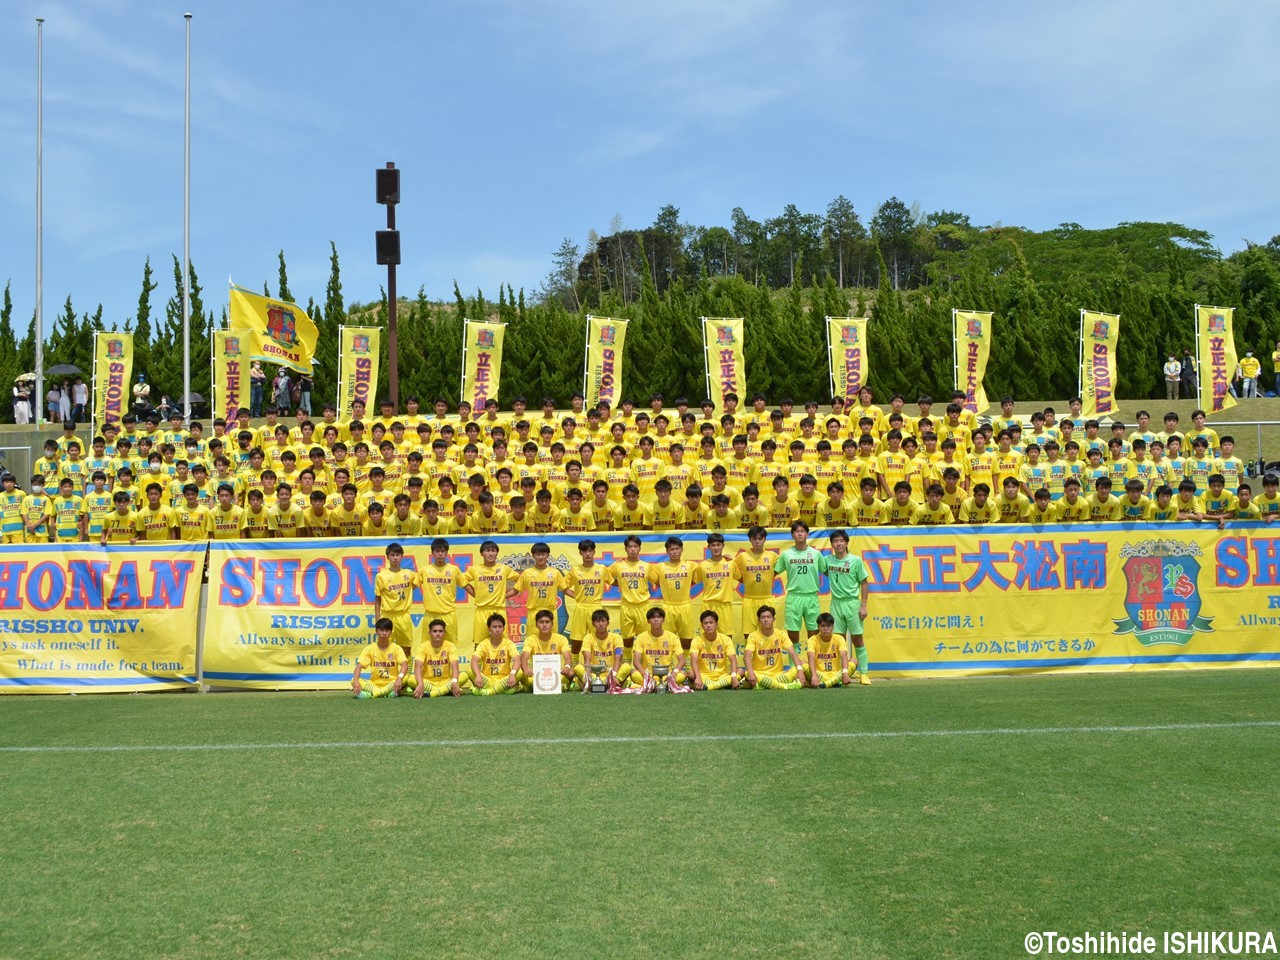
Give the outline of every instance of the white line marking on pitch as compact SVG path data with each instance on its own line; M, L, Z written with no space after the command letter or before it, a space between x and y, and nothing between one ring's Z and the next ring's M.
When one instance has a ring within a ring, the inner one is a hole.
M213 744L95 745L0 746L0 754L38 753L208 752L223 751L364 749L413 747L441 749L498 746L560 746L682 744L699 743L950 737L1022 736L1201 731L1280 727L1280 721L1241 721L1237 722L1055 727L820 732L794 732L743 734L709 734L591 737L449 739L390 741L343 741Z

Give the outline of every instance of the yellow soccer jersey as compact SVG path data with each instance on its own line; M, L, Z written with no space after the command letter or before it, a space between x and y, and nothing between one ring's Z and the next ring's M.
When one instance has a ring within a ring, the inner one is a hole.
M635 638L633 645L633 655L638 658L641 671L652 674L655 666L664 665L673 671L677 668L682 650L682 645L676 634L666 631L656 638L651 631L647 630Z
M693 561L683 560L673 564L670 560L649 564L648 573L649 583L659 590L665 604L684 604L689 602L692 588L694 584L701 582L702 572L700 566Z
M488 535L505 533L509 532L510 524L509 514L494 509L487 517L481 509L472 513L470 520L470 532L481 535Z
M1090 514L1089 519L1094 522L1111 522L1120 520L1122 516L1122 506L1119 497L1109 496L1104 502L1095 494L1087 499L1089 506Z
M365 517L363 512L357 505L350 510L340 505L329 511L329 518L328 533L333 536L351 539L361 536Z
M1038 502L1032 502L1023 518L1026 522L1039 527L1044 524L1057 522L1057 511L1055 505L1050 501L1042 505Z
M667 533L678 530L683 529L685 524L685 508L683 504L670 500L665 506L655 501L651 508L651 530Z
M690 654L699 667L699 671L704 681L718 679L728 674L732 668L732 657L735 652L734 644L726 637L718 633L714 638L710 639L700 632L692 641Z
M1160 507L1157 500L1152 500L1148 505L1146 514L1143 519L1150 522L1166 522L1178 520L1178 506L1172 501L1165 507Z
M752 668L757 674L764 673L773 675L778 674L792 664L789 652L792 648L786 632L782 630L775 629L771 635L767 636L757 629L748 636L743 654L749 661Z
M1128 521L1140 521L1145 519L1148 507L1154 500L1144 495L1140 495L1136 503L1127 495L1119 498L1121 505L1121 520Z
M369 680L377 686L383 686L394 681L407 659L401 647L390 641L385 649L375 642L366 646L360 655L358 661L361 667L369 671Z
M841 671L841 654L844 649L844 639L840 636L833 633L830 639L824 642L819 634L815 633L808 636L808 651L813 654L816 668L819 672L829 674Z
M917 507L913 513L910 521L911 525L924 526L950 524L953 518L950 508L944 503L939 503L936 509L925 503Z
M416 537L421 535L422 525L422 518L411 513L402 520L393 512L386 515L385 522L389 536L399 539Z
M443 566L430 563L418 572L418 580L422 590L424 610L428 615L447 615L456 611L457 593L466 583L466 575L453 563L446 562Z
M582 652L585 660L586 655L590 654L593 663L604 663L612 668L615 655L620 655L623 649L623 639L619 633L612 631L607 632L605 637L601 638L592 630L582 638Z
M549 566L542 569L531 567L521 572L516 582L517 592L527 592L526 608L533 611L544 609L554 611L556 606L556 594L567 590L567 584L564 575L554 568Z
M799 508L795 499L789 496L786 500L779 500L775 497L770 500L767 505L769 517L767 527L788 528L793 521L799 518Z
M634 508L626 506L625 502L617 507L615 516L616 529L620 531L636 531L652 529L652 511L647 505L638 502Z
M708 558L699 563L702 589L699 600L706 603L731 603L736 595L738 575L734 562L723 557L718 561Z
M210 510L202 504L198 504L193 508L188 508L184 503L173 510L179 532L179 539L188 542L195 542L207 540L209 536L209 524Z
M884 505L882 501L873 496L869 504L860 496L849 504L848 523L858 526L875 526L880 524Z
M1011 499L1006 497L1003 492L999 495L992 497L990 501L995 503L998 509L1001 523L1017 523L1026 519L1031 507L1031 502L1023 493L1018 493Z
M898 502L896 498L892 498L883 502L880 518L880 524L887 526L904 526L910 524L917 508L921 504L910 499L904 504Z
M847 503L842 502L834 506L829 499L823 498L817 511L816 524L821 527L830 528L836 528L848 525L849 521L849 512Z
M422 673L424 681L438 682L452 678L454 668L459 661L455 642L443 639L439 648L429 639L419 645L415 658L423 663Z
M742 596L745 604L748 600L759 601L772 597L774 583L776 578L775 565L778 558L778 552L766 549L757 554L748 549L740 551L733 560L737 580L743 584Z
M596 528L594 516L589 506L583 505L576 513L568 507L561 511L559 517L559 531L567 533L593 532Z
M476 609L488 612L505 612L508 588L514 585L518 579L518 573L506 563L496 562L491 566L482 562L471 566L466 573L467 583L474 593Z
M582 564L573 565L564 581L566 590L578 606L587 606L598 607L603 601L604 594L614 582L611 568L598 562L589 567Z
M551 632L545 639L535 632L526 636L523 643L523 653L534 655L558 655L562 657L570 650L570 643L561 633Z
M1054 519L1059 523L1080 523L1089 519L1090 507L1088 499L1084 497L1077 497L1075 503L1071 503L1064 497L1053 505Z
M596 531L611 531L617 529L616 510L616 505L607 499L603 505L596 504L594 497L588 506L592 515Z
M170 540L172 528L177 524L170 508L162 504L154 511L148 503L138 509L137 514L142 524L144 532L143 539L151 541Z
M122 516L115 510L103 518L103 531L106 536L106 541L115 543L126 542L135 538L141 538L144 531L141 519L135 513L131 512Z
M613 563L610 568L611 575L620 591L622 604L639 605L647 604L651 598L649 583L649 565L643 561L630 562L624 559Z
M413 589L421 583L416 571L401 567L400 571L393 571L388 567L382 567L375 577L374 585L375 595L381 599L381 614L390 617L407 613L411 610Z
M738 511L729 507L722 516L715 510L709 510L701 520L701 527L697 528L690 525L688 529L702 529L719 532L731 531L741 529Z
M479 675L493 679L504 680L515 670L519 659L519 654L514 643L505 634L496 647L488 637L476 647L471 660L473 666Z
M83 512L83 501L81 497L75 495L64 497L59 495L53 498L51 507L53 516L53 526L56 539L60 542L77 542L80 538L80 519Z
M998 523L1000 519L1000 512L998 507L991 499L987 499L983 505L978 505L975 498L971 496L965 499L960 506L958 517L959 523L972 524L989 524Z
M257 539L269 537L271 532L270 521L270 515L265 507L257 512L248 507L243 510L242 524L247 536L252 539Z

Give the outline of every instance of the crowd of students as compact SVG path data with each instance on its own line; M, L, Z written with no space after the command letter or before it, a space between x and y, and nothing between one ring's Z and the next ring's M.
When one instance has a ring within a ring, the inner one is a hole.
M1185 429L1170 412L1159 431L1142 409L1133 425L1084 419L1077 399L1060 419L1051 408L1035 412L1025 425L1005 397L999 415L980 423L955 393L940 414L926 395L908 412L901 394L882 409L865 387L854 404L780 401L774 408L758 393L745 408L730 394L722 411L708 399L695 410L681 397L669 411L660 395L641 408L628 401L586 409L579 394L564 413L548 398L533 415L519 397L507 414L491 399L482 412L438 399L429 414L411 397L402 413L385 400L372 417L358 404L346 421L329 405L318 422L299 411L291 426L268 407L265 424L253 427L246 407L232 423L214 419L210 434L175 411L167 422L128 415L87 440L70 420L59 437L48 440L27 487L7 476L0 494L0 534L5 542L115 542L319 536L386 537L699 530L720 531L786 527L797 518L814 527L1137 521L1274 521L1280 514L1280 480L1268 474L1255 492L1230 436L1218 436L1198 409Z

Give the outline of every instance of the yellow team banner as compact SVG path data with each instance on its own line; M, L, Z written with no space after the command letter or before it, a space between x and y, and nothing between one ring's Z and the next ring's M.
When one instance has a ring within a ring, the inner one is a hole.
M95 338L95 353L93 373L94 393L93 422L95 434L100 434L105 424L113 424L118 428L124 414L129 412L132 368L133 364L133 337L132 333L98 332Z
M991 343L991 329L993 314L989 312L953 310L954 349L955 359L955 389L965 392L965 408L974 413L984 412L989 405L983 384Z
M1233 308L1195 305L1198 352L1198 373L1199 405L1208 413L1220 413L1235 406L1237 401L1228 390L1239 363L1233 335Z
M374 409L373 394L376 389L379 372L380 344L380 328L368 327L340 326L339 331L340 335L337 408L339 419L350 419L353 403L358 400L363 402L369 410Z
M716 404L717 413L722 413L725 406L723 397L732 392L742 399L746 394L746 372L743 346L744 318L718 318L702 317L706 370L707 394Z
M212 396L211 407L216 417L223 417L229 423L235 420L241 407L247 408L248 370L244 365L244 336L240 331L214 330L211 339L212 369L211 382Z
M78 693L144 691L191 688L195 685L200 591L206 544L165 543L102 546L58 544L11 545L0 547L0 693Z
M1262 524L1235 526L1226 536L1209 524L1142 524L961 527L853 529L851 551L861 556L869 576L865 634L873 675L885 677L956 677L1025 672L1082 672L1280 665L1280 537ZM372 608L386 541L255 541L211 543L204 680L214 686L273 689L347 688L358 652L373 638ZM538 538L551 545L551 565L565 575L578 563L579 534L500 537L499 561L517 574L533 564L529 549ZM766 598L783 616L786 600L781 579L762 597L736 598L726 628L741 646ZM477 618L473 600L459 587L453 596L460 660L472 656ZM480 562L480 535L450 538L450 560L464 576ZM519 645L531 603L520 593L504 609L511 638ZM429 563L430 539L405 539L405 567L421 570ZM604 563L625 555L623 533L603 533L593 537ZM708 556L705 533L688 533L682 559L699 561ZM656 563L665 559L664 535L646 535L641 559ZM577 605L571 596L554 600L560 633L566 633ZM619 622L617 589L613 588L587 606L605 608ZM726 558L750 547L743 533L726 534ZM413 621L418 635L426 618L421 593L414 592ZM787 534L773 533L765 549L778 552L791 544ZM815 530L809 543L828 552L830 530ZM825 581L819 605L829 606Z
M606 400L612 408L616 408L622 395L622 360L628 321L624 319L592 316L588 315L586 354L584 372L584 394L586 407L591 408Z
M832 388L832 396L842 397L848 405L855 403L859 391L868 379L867 318L849 318L827 317L830 373Z
M1121 316L1081 309L1081 324L1082 356L1080 378L1081 413L1086 419L1113 415L1119 410L1115 395L1116 373L1116 355Z
M497 397L500 384L501 366L506 324L487 321L478 321L467 319L464 323L464 345L461 399L470 403L473 410L483 411L486 401Z
M229 328L245 336L244 342L249 360L258 360L284 366L298 372L310 374L318 336L316 324L301 307L293 303L261 295L232 285L230 289Z

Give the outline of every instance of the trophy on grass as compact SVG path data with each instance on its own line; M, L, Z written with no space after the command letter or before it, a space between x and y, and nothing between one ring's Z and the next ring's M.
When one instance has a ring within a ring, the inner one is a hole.
M609 692L609 686L605 675L608 669L608 665L604 663L592 663L590 667L591 675L586 688L587 692L594 694L602 694Z
M653 692L658 693L664 693L668 692L668 683L669 667L664 664L658 664L653 667L652 674L656 684L655 688Z

